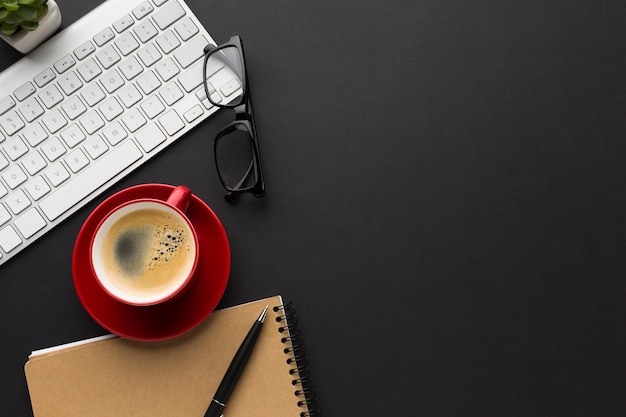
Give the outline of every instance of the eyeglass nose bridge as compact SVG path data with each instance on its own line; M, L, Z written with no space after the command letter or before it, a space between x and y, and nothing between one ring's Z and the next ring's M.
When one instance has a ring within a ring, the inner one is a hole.
M244 102L239 105L233 108L232 110L234 110L235 114L235 120L238 121L242 121L249 120L249 114L247 106L247 102Z

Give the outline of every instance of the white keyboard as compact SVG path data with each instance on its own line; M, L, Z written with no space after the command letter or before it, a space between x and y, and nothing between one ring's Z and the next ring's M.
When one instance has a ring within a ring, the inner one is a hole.
M202 86L204 46L214 41L183 0L108 0L0 74L0 266L106 189L182 136L217 110L208 103ZM220 83L230 81L227 69L216 69L213 94L220 94Z

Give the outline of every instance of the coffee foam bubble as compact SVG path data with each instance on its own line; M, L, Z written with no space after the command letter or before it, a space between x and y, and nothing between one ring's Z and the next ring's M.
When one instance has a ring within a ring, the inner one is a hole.
M165 226L161 227L149 224L126 230L117 238L114 249L114 255L121 272L128 277L141 276L150 271L154 271L170 261L172 257L176 256L179 250L190 250L185 239L185 231Z

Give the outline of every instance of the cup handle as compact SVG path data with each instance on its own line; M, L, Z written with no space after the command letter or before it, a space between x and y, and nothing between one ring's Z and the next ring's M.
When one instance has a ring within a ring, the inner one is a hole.
M180 185L175 188L171 193L167 199L166 203L177 208L182 212L186 212L192 195L190 189L184 186Z

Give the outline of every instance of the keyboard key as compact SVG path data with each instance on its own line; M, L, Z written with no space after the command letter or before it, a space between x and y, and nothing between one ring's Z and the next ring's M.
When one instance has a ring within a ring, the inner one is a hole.
M185 127L185 124L176 111L172 109L159 118L159 122L164 129L170 136L173 135L180 130Z
M144 125L146 122L145 118L142 115L137 108L132 108L123 114L122 118L121 116L122 121L128 130L132 133L134 132Z
M25 185L26 190L32 199L36 201L48 193L51 189L46 182L42 176L36 176Z
M126 32L116 39L114 43L122 54L125 56L129 54L138 48L139 44L131 32Z
M97 83L91 83L86 86L80 93L83 98L89 107L93 106L105 98L105 94L104 93Z
M176 0L171 0L164 6L159 9L152 17L157 25L161 30L165 29L185 15L185 11Z
M155 40L157 44L165 54L169 53L180 46L181 43L171 29L166 32Z
M16 215L20 213L30 206L31 202L26 195L23 190L17 190L7 197L6 202L10 210Z
M200 58L204 56L204 47L210 43L201 35L199 35L187 41L185 45L179 48L174 52L174 56L176 60L177 60L181 67L186 68L194 62Z
M189 111L185 112L183 116L188 123L192 122L203 114L204 112L201 106L199 105L194 105Z
M228 97L241 88L241 84L237 78L233 78L222 86L219 91L226 97Z
M134 8L132 12L134 16L137 20L139 20L143 18L153 11L153 8L151 4L147 1L146 1Z
M31 176L33 176L46 167L47 163L46 162L39 152L35 151L30 153L21 161L24 167Z
M7 134L10 136L14 134L24 127L24 123L15 110L11 110L3 115L0 119L0 126L2 126Z
M108 122L112 120L123 112L123 108L116 99L115 97L110 97L103 102L97 107Z
M16 90L14 91L14 95L18 101L22 101L34 93L36 90L34 86L31 82L27 82L21 86Z
M27 122L31 122L38 117L44 113L44 110L38 102L34 97L30 97L23 102L19 109L20 114L22 115Z
M95 47L91 41L86 41L78 47L74 49L73 53L78 58L76 59L82 60L95 51Z
M107 69L111 67L121 59L120 55L117 52L111 44L100 51L96 53L96 57L100 63L103 67L103 68Z
M47 68L41 72L36 76L35 75L34 80L38 87L43 87L49 83L51 81L56 78L56 74L54 72L51 68Z
M149 19L137 25L133 30L134 32L142 43L145 43L157 35L158 31Z
M60 135L63 140L67 146L67 147L72 148L74 147L86 139L85 135L82 131L77 124L71 124L68 128L62 131Z
M123 128L119 121L116 121L110 124L109 124L104 128L102 132L104 136L111 145L114 146L116 145L126 138L128 135L127 131Z
M22 242L22 240L12 226L9 225L0 231L0 246L6 253L10 252L19 246Z
M105 28L93 37L93 39L97 46L101 47L113 39L115 36L114 32L109 28Z
M220 103L222 100L221 96L217 92L211 83L206 83L207 89L209 93L211 101L211 102L216 103Z
M45 171L45 175L53 186L58 186L68 179L70 176L70 174L60 162L55 162L50 168Z
M42 120L44 124L50 133L54 134L67 124L67 121L61 113L58 108L56 108L51 110L42 116Z
M66 101L60 106L71 121L75 119L86 111L86 107L78 96L72 96Z
M100 67L93 58L89 58L77 67L78 72L85 82L89 82L102 73L102 69Z
M92 134L104 126L104 122L100 116L95 110L89 111L83 116L79 119L81 125L85 130L88 134Z
M89 159L85 155L81 149L76 149L66 156L64 160L67 165L73 173L76 173L82 169L89 164Z
M49 161L53 162L54 161L64 154L65 154L66 150L57 137L53 137L42 145L41 149L46 157L47 157Z
M124 80L121 76L116 69L113 69L107 73L100 78L101 83L105 89L109 94L114 92L124 85Z
M137 59L133 55L125 60L119 65L119 69L127 80L131 80L142 72L143 72L143 68Z
M175 24L174 28L180 37L185 41L189 39L193 36L198 33L199 29L197 27L189 17L185 17L185 18L181 20Z
M75 65L75 61L71 55L67 55L65 56L59 60L53 65L55 69L59 74L63 73L73 66Z
M43 218L35 208L32 208L27 211L19 218L15 221L15 225L25 238L29 238L42 229L46 226L46 222Z
M212 77L223 68L226 67L224 63L220 61L219 63L215 60L211 60L211 62L206 64L208 64L206 70L203 75L207 77L207 79L208 79Z
M83 85L74 71L71 71L61 76L58 81L58 84L66 95L68 96L78 90Z
M1 204L0 205L0 226L5 224L6 222L10 220L12 216L11 215L7 209Z
M206 92L202 89L198 89L195 94L198 98L206 109L209 109L213 107L213 104L207 99Z
M162 56L161 54L153 43L150 43L143 48L138 51L137 55L144 65L148 67L152 65L159 60Z
M172 105L179 100L184 97L183 93L177 85L176 83L171 83L163 87L160 91L159 89L159 94L163 99L167 105L171 106Z
M154 68L162 79L167 82L175 76L180 72L180 70L171 57L168 57L156 64Z
M89 138L85 143L84 148L92 159L96 159L105 153L109 149L104 140L100 136L94 135Z
M117 95L125 106L128 108L140 101L142 97L141 93L138 90L133 84L128 84L117 91Z
M14 161L28 152L29 148L22 140L19 136L15 136L8 139L4 144L3 148L10 159Z
M7 185L10 189L14 189L23 183L27 180L27 176L20 167L19 165L13 165L2 173L2 177Z
M203 65L203 61L200 61L194 65L181 75L178 78L178 80L186 92L191 92L203 83L204 78L202 69Z
M40 92L38 95L39 98L46 108L50 109L63 100L63 94L59 90L55 84L51 84Z
M113 23L113 26L115 30L119 33L123 32L124 31L134 24L134 20L133 19L130 15L127 14L122 17Z
M158 127L155 123L150 123L147 127L138 132L135 136L137 140L142 148L146 153L151 151L166 140L166 137L162 131Z
M29 149L28 147L19 136L15 136L8 139L3 147L3 148L10 159L14 161L27 153Z
M7 96L0 99L0 115L4 114L6 112L15 106L15 102L11 96Z
M148 71L137 79L137 83L143 92L146 95L151 93L159 87L161 86L161 83L156 76L152 71Z
M47 133L39 123L31 123L24 129L23 134L24 137L31 147L34 147L38 145L49 136ZM0 166L1 169L1 163Z
M149 119L152 119L161 113L165 110L165 106L161 102L156 95L152 95L141 104L141 108L146 114Z
M40 207L47 218L51 221L56 219L107 182L142 157L142 153L132 141L129 141L112 150L96 162L88 167L78 176L74 178L44 200L40 203Z

